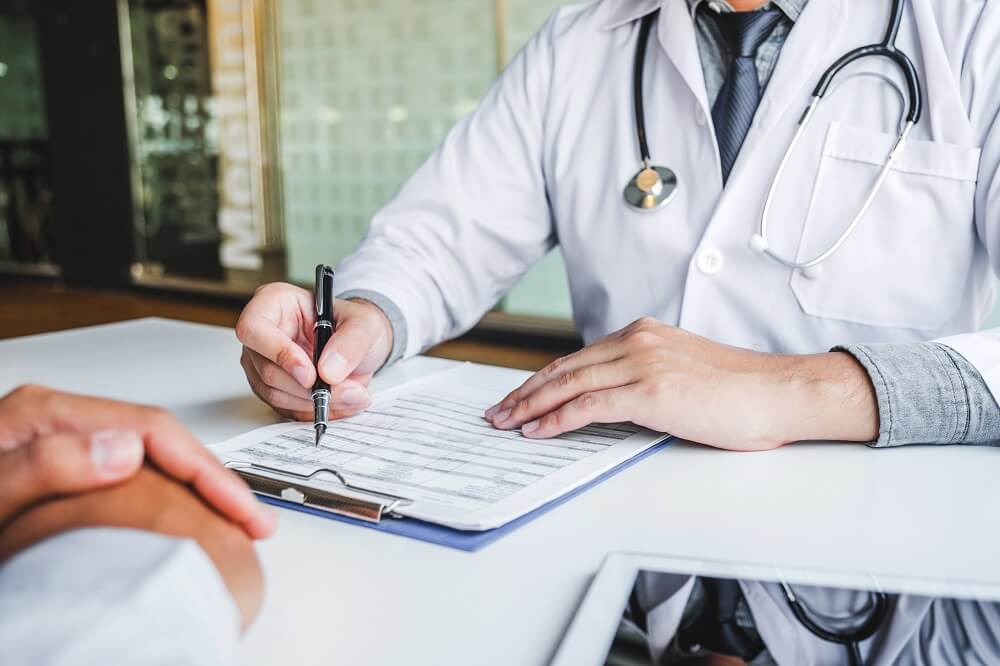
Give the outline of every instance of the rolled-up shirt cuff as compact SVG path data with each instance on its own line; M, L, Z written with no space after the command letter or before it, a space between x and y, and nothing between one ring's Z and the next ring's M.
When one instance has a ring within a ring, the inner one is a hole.
M386 316L389 322L393 338L391 350L385 362L380 369L384 369L390 366L403 357L407 347L408 336L406 320L400 308L388 297L376 291L360 289L352 289L339 294L337 298L345 300L358 299L370 302L381 310Z
M235 664L240 624L239 610L214 565L196 542L133 529L115 528L86 528L59 534L20 552L0 567L0 653L17 663L73 665L107 663L181 664L190 666Z
M839 346L831 350L849 353L865 368L875 389L880 420L878 440L869 444L875 447L888 447L912 444L972 444L995 443L1000 439L1000 408L978 370L959 354L947 346L934 342Z

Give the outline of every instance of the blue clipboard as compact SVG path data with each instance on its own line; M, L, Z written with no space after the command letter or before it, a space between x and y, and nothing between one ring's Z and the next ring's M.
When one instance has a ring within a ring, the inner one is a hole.
M416 519L387 517L376 523L336 514L316 508L264 495L257 495L266 503L386 533L418 540L446 547L469 552L475 552L521 527L660 450L668 447L673 438L669 436L648 449L610 469L589 482L510 522L496 528L482 531L464 531Z

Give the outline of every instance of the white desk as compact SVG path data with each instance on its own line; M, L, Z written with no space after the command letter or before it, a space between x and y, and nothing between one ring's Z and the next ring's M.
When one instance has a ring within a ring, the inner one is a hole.
M918 447L878 451L859 446L801 445L763 454L733 454L678 443L474 555L283 510L279 534L259 547L268 578L267 604L245 643L246 664L542 664L552 655L591 578L607 552L625 550L840 572L896 574L928 593L948 593L931 579L1000 584L1000 537L995 524L1000 511L1000 449ZM0 393L24 382L168 406L205 441L215 442L274 419L250 394L238 363L239 347L231 330L158 320L133 322L0 342ZM383 384L441 361L417 359L378 378Z

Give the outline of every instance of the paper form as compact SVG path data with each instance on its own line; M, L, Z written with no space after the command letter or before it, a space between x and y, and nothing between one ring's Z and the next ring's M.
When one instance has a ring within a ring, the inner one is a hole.
M592 425L553 439L531 440L514 431L497 430L483 418L484 410L504 397L528 375L522 372L467 363L452 370L379 394L370 408L357 416L331 423L318 448L311 425L285 424L259 429L213 448L226 461L240 461L305 474L320 468L334 468L352 485L410 499L413 503L396 511L400 514L460 529L481 530L499 526L560 496L662 440L663 436L630 424ZM323 474L305 484L341 492L343 486L331 476Z

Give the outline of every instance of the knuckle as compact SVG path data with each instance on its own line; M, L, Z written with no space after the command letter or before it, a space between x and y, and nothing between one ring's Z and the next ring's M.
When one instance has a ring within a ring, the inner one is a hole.
M50 394L54 393L52 389L36 384L29 383L17 387L8 393L6 397L19 402L31 402L44 399Z
M32 476L37 484L44 488L57 484L62 477L64 468L68 461L64 455L59 455L52 446L49 446L46 440L38 440L22 448L27 458L28 467Z
M154 406L147 406L142 407L143 413L143 420L155 428L160 428L173 424L175 420L170 411L162 407Z
M238 340L243 343L246 344L253 332L253 326L250 316L249 318L245 312L239 317L235 327L235 332Z
M287 366L293 359L291 349L287 346L283 346L277 353L273 362L282 368Z
M276 386L281 380L281 375L285 374L277 365L271 364L267 364L259 369L259 375L264 384L271 386Z
M544 417L540 422L540 426L546 429L561 429L565 419L563 412L559 410Z
M554 360L539 372L544 377L551 377L561 371L566 362L566 357L561 357Z
M519 418L531 413L534 405L534 400L529 396L517 402L512 410L512 417Z
M600 399L593 393L583 393L578 399L578 406L584 411L591 411L598 407L600 403Z
M559 376L556 381L557 386L561 389L569 389L577 382L580 374L578 370L574 370L565 373Z
M671 385L667 378L660 376L643 383L642 389L646 396L650 398L658 398L670 392Z
M634 347L642 349L654 346L658 339L655 333L646 328L638 330L630 336L629 341Z

